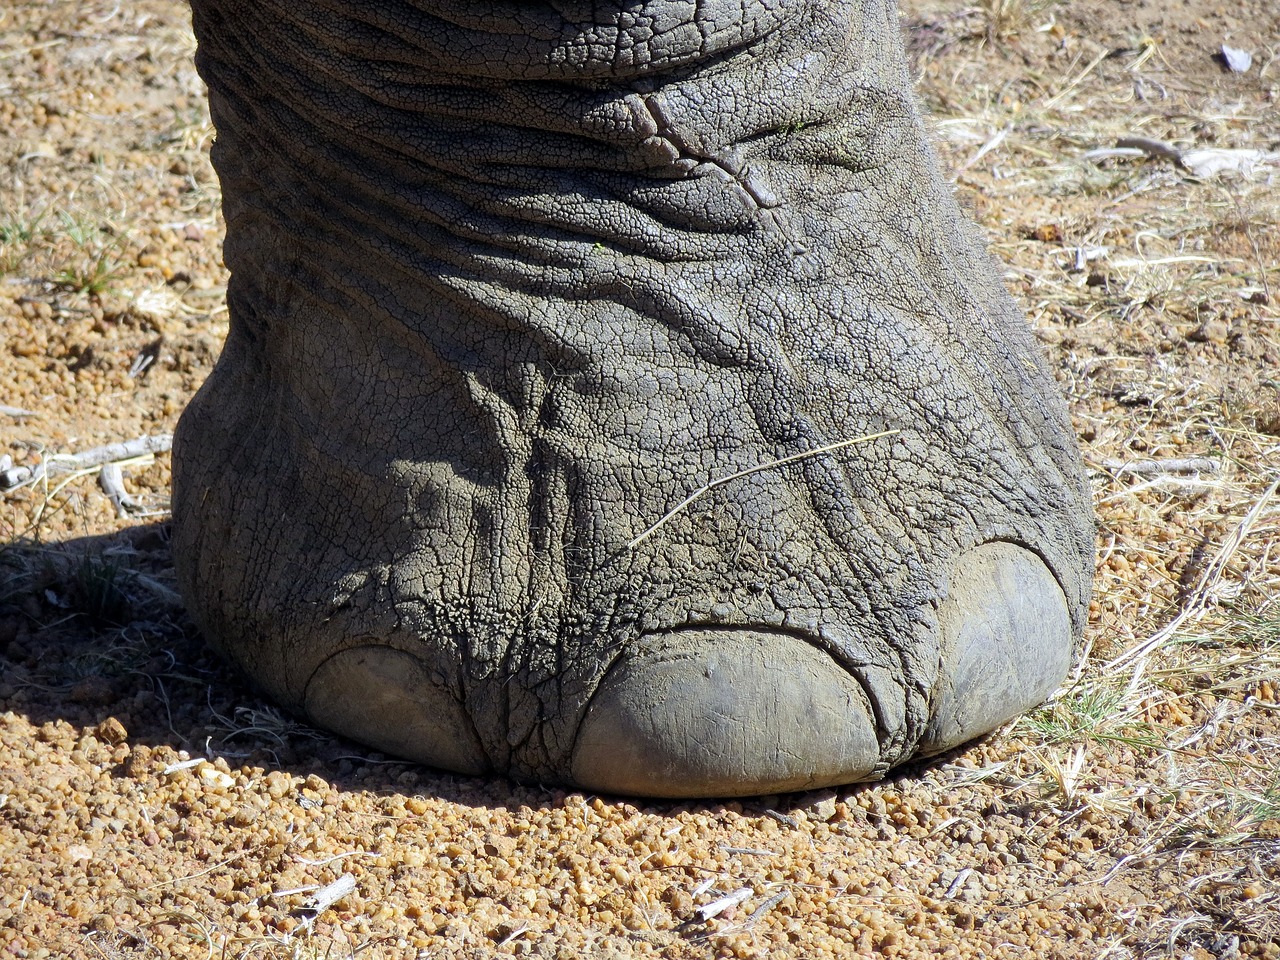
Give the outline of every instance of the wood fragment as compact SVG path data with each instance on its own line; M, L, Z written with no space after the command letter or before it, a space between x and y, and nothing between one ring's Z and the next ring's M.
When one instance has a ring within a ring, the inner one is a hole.
M794 829L799 827L799 821L795 818L791 816L772 809L766 809L765 814L780 823Z
M0 404L0 415L4 415L16 419L20 419L34 417L38 415L35 411L33 411L18 407Z
M25 466L14 467L0 472L0 489L11 489L36 483L46 477L59 473L72 473L92 470L111 463L120 463L142 457L169 451L172 445L172 434L144 437L94 448L78 454L56 454L46 455L40 464L31 467Z
M1101 462L1102 468L1119 474L1128 473L1141 476L1152 476L1165 474L1220 473L1223 466L1221 460L1208 457L1188 457L1184 458L1155 459L1127 461L1115 459L1106 459Z
M765 901L752 912L742 924L743 929L749 929L753 926L788 895L789 891L784 890L775 894Z
M317 890L312 896L306 910L318 915L356 890L356 880L353 875L344 873L331 883Z
M101 465L98 476L99 486L111 501L116 511L117 517L121 519L127 518L132 510L140 508L140 502L126 491L123 481L123 474L120 465L114 462Z
M331 883L317 890L309 899L308 903L295 912L304 915L297 929L308 933L317 919L327 909L353 892L356 888L356 881L353 875L344 873Z
M1148 156L1147 152L1137 148L1127 148L1110 147L1106 148L1098 148L1087 151L1083 154L1083 158L1095 163L1102 160L1123 158L1124 159L1136 159Z
M715 917L748 899L752 894L752 889L748 887L743 887L696 909L694 914L697 922L705 922Z
M1116 143L1116 149L1136 149L1149 156L1157 158L1169 160L1179 166L1183 166L1183 155L1181 151L1166 141L1140 136L1126 136L1118 139Z

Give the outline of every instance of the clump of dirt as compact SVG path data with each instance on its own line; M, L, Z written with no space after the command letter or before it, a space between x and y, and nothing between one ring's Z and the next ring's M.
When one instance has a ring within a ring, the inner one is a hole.
M873 785L732 803L645 804L438 774L347 744L278 713L201 643L174 592L165 525L170 466L164 452L124 461L113 501L84 460L26 484L58 456L167 433L213 364L226 330L218 187L207 160L211 137L184 6L174 0L11 2L0 17L0 441L0 873L0 957L538 956L542 957L1147 956L1280 958L1280 636L1277 466L1280 462L1280 109L1280 12L1267 0L1222 7L1206 2L986 0L973 9L916 0L903 12L921 92L959 194L988 234L1068 396L1093 478L1099 521L1099 571L1086 662L1055 701L986 741ZM1222 43L1252 52L1251 69L1232 73L1220 56ZM1223 172L1193 165L1192 150L1222 151Z

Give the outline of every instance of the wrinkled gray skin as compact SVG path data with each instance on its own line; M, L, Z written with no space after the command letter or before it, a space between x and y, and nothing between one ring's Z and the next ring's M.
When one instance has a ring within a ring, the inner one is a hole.
M913 103L893 0L193 0L199 67L209 86L226 218L231 330L220 362L183 417L175 445L174 547L182 587L203 630L282 705L381 750L449 769L656 797L771 793L878 777L893 765L977 737L1044 698L1064 677L1086 616L1093 530L1076 446L1061 401L995 268L943 184ZM705 483L882 430L896 433L758 470L714 486L660 525L662 517Z

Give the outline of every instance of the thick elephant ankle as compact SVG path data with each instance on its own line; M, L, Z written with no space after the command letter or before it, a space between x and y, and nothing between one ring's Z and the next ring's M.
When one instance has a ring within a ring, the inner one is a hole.
M1088 490L1064 405L984 247L951 198L916 114L893 0L605 0L589 4L471 0L192 0L198 57L218 135L212 156L223 185L230 330L220 361L183 416L174 439L173 549L180 584L200 629L285 707L377 748L448 769L626 792L689 796L777 791L858 779L984 733L1047 694L1066 670L1088 612L1093 539Z

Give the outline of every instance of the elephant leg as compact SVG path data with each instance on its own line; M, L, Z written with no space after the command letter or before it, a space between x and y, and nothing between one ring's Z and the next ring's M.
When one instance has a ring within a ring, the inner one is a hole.
M657 796L734 795L853 782L981 735L1043 699L1067 673L1088 610L1093 536L1087 484L1063 402L977 233L955 205L917 115L892 0L713 0L495 3L478 0L192 0L200 66L218 133L213 158L223 185L231 331L217 367L183 416L175 439L174 542L179 581L201 630L285 707L384 751L448 769Z

